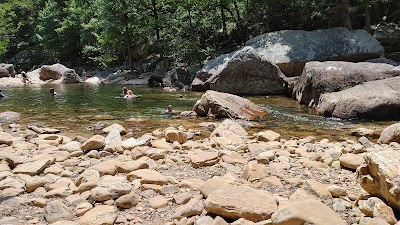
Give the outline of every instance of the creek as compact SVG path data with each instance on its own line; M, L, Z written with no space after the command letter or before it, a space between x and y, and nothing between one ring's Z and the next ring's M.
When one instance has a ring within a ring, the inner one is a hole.
M77 84L69 84L67 85L51 85L16 87L2 87L3 92L9 97L0 101L0 112L9 110L21 113L20 125L35 125L41 127L50 127L59 129L65 134L89 137L107 125L118 123L133 131L132 136L138 137L145 133L150 132L156 129L182 125L186 128L196 129L196 124L203 122L214 122L205 118L183 118L162 114L168 105L172 105L174 110L181 111L191 110L196 101L201 97L202 93L186 91L167 92L160 88L130 87L139 98L129 100L119 97L121 86ZM380 131L394 121L380 122L351 120L347 121L331 118L320 117L313 109L300 105L292 99L282 96L252 96L246 98L264 107L269 111L269 115L261 121L253 122L245 122L246 128L250 133L268 129L278 132L285 138L314 136L318 139L327 138L331 140L347 140L352 129L359 127L364 127ZM49 92L49 88L55 88L60 95L53 97Z

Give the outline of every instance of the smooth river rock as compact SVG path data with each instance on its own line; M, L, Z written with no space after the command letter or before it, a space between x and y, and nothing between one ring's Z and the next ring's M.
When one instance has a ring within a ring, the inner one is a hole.
M117 218L117 208L113 206L103 205L98 205L84 214L79 220L79 224L82 225L100 225L98 224L105 225L113 225L115 221Z
M342 91L330 93L322 94L319 101L317 108L318 113L324 116L331 117L336 117L344 119L368 119L381 120L400 119L400 114L398 113L400 109L400 77L394 77L381 80L367 82Z
M400 143L400 123L395 123L397 124L393 124L385 128L382 132L378 140L378 143L387 144L394 142Z
M266 116L267 114L266 110L256 105L250 101L244 98L234 95L210 90L202 95L201 99L197 101L193 108L193 110L200 116L207 116L211 114L218 118L228 118L239 119L254 120Z
M1 112L0 115L0 123L9 123L16 122L20 120L20 113L11 111L4 111L6 112Z
M259 190L255 189L245 186L230 186L225 188L215 191L210 194L206 200L205 205L205 209L210 213L226 218L232 219L236 219L243 218L255 222L257 222L271 218L272 213L274 213L277 209L277 204L272 194L266 191Z
M271 62L265 57L259 54L255 49L250 46L248 46L226 56L223 54L223 62L217 66L208 70L206 69L198 72L196 78L192 83L192 89L201 91L212 90L234 94L245 94L260 95L283 94L284 92L285 76L276 65Z
M98 186L94 188L90 191L90 195L89 199L96 201L104 201L112 199L115 199L123 195L130 193L130 192L132 188L131 184L124 178L126 177L119 177L106 175L106 176L100 178L100 180Z
M321 94L332 92L338 92L368 81L379 80L387 78L395 77L400 75L400 69L388 64L380 63L375 63L361 62L357 63L336 61L327 61L325 62L310 62L306 63L303 71L298 82L296 84L293 91L293 98L297 100L299 103L311 106L315 106L318 105L319 98Z

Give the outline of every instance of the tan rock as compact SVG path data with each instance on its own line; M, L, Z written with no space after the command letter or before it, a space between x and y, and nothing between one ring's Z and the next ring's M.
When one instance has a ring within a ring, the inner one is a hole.
M305 224L322 225L344 225L348 224L339 217L334 211L320 201L309 199L310 200L297 201L289 203L281 207L272 215L271 220L274 225L301 225Z
M167 142L163 139L158 139L160 140L154 140L151 144L153 148L155 148L167 150L173 150L173 149L172 145Z
M71 153L77 151L81 151L81 143L77 141L72 141L70 142L69 142L64 145L59 146L60 151L61 150L64 150L69 152Z
M269 141L279 141L281 135L273 131L269 130L266 131L260 132L259 132L253 135L258 139L256 140L268 142Z
M11 177L9 177L5 179L0 181L0 190L9 189L7 188L18 189L25 189L25 182L20 179L15 178Z
M130 193L132 188L131 184L123 177L119 177L106 175L101 178L97 187L92 189L90 192L91 193L89 199L96 201L104 201L117 198L123 195Z
M100 176L109 175L115 175L117 171L115 164L117 164L117 161L115 160L109 160L107 161L101 162L95 165L88 168L88 170L95 170L99 172L100 174Z
M368 217L364 217L360 219L359 225L387 225L389 224L385 221L379 218L372 218Z
M375 131L367 128L358 128L351 130L351 134L352 136L363 137L367 137L376 138L380 135Z
M120 131L116 129L113 129L115 130L110 131L104 140L105 145L114 145L121 146L122 144L122 138L120 134Z
M32 177L28 177L27 179L23 179L25 180L26 191L29 192L33 192L36 188L40 187L44 187L46 184L50 182L51 181L47 178L45 177L36 176Z
M316 196L307 192L305 189L301 188L297 189L289 198L290 201L301 201L311 199L319 200L319 197Z
M387 222L388 224L393 225L397 223L398 222L396 218L392 209L384 203L383 202L375 205L373 209L373 217L376 218L380 218Z
M87 151L100 149L104 147L105 145L105 138L103 136L99 135L95 135L82 144L81 148L83 151Z
M148 163L146 161L142 160L138 159L140 160L136 160L121 162L116 164L117 171L120 173L129 173L136 170L143 169L148 169L149 167Z
M62 221L58 221L54 223L51 224L53 225L78 225L80 224L74 221L60 220Z
M358 181L363 189L373 196L377 196L383 198L388 202L390 206L394 207L400 210L400 203L398 200L400 197L400 190L398 184L398 177L400 173L400 169L398 165L400 165L400 151L381 151L367 154L366 159L367 164L360 166L357 170L357 177Z
M332 199L332 195L331 194L327 189L327 185L321 183L311 179L304 181L303 188L310 193L315 195L322 199Z
M224 137L229 139L235 142L243 142L243 138L248 135L248 134L244 128L236 122L230 119L225 119L210 135L210 137Z
M5 132L0 132L0 144L12 145L14 137L11 135Z
M204 182L199 188L199 190L204 197L206 198L213 192L220 189L225 187L229 185L229 181L223 178L218 176L215 176L210 179Z
M253 161L248 163L244 170L242 177L244 179L251 182L259 181L266 177L267 177L268 174L265 171L265 166L261 164L259 164L255 161Z
M102 130L105 133L109 133L114 130L118 130L121 135L123 135L127 133L126 128L119 124L113 124L107 127Z
M117 209L113 206L102 205L98 205L84 214L79 220L79 224L82 225L99 225L97 224L106 225L113 225L117 217Z
M382 132L378 140L378 143L387 144L388 144L391 142L395 142L400 143L400 123L395 123L385 128Z
M128 209L133 207L137 205L139 200L139 197L137 195L133 194L128 194L120 197L115 201L115 204L120 208Z
M188 158L190 159L191 165L195 168L206 166L210 166L215 164L219 162L219 157L217 152L207 152L199 150L195 150L188 153Z
M168 200L163 196L159 196L161 195L154 197L150 199L149 198L149 203L150 207L154 208L155 209L160 208L168 204Z
M47 205L48 201L47 199L39 198L33 198L29 200L29 204L31 204L31 205L43 208Z
M75 207L75 213L77 216L81 216L93 208L93 205L88 202L84 202L79 204Z
M168 183L168 178L163 175L160 173L154 170L148 169L139 169L128 174L127 177L130 181L135 178L138 179L140 179L142 184L154 184L163 185Z
M45 218L47 222L51 224L58 221L63 220L73 220L74 216L73 215L69 210L68 207L61 202L57 200L56 200L48 203L45 209Z
M364 161L364 159L362 156L350 153L346 153L348 154L344 154L338 158L342 166L348 168L353 169L357 169L357 167L361 165Z
M83 183L90 182L98 183L96 182L98 182L100 178L100 173L96 170L92 170L88 169L79 175L76 181L76 185L79 186Z
M166 130L165 137L166 141L172 143L176 141L180 143L181 144L185 143L187 140L187 135L183 132L176 130L168 130L167 132Z
M273 195L266 191L259 190L255 189L245 186L229 186L211 193L208 197L205 202L205 209L210 213L221 216L225 218L236 219L243 218L255 222L257 222L271 218L272 213L274 213L277 209L277 204Z
M228 225L230 224L226 222L222 217L218 216L216 216L211 225Z
M191 216L200 215L201 214L204 208L204 204L203 200L193 199L192 198L189 202L184 205L180 206L177 208L176 208L175 212L172 216L173 220L174 219L185 217L189 217Z
M39 160L32 162L30 162L18 165L13 171L13 173L17 174L18 173L33 175L37 175L42 172L45 168L51 164L53 162L49 159L41 159L43 160Z
M342 187L335 185L331 185L327 187L327 189L331 194L334 197L338 197L347 195L346 189L345 189Z
M173 199L175 203L180 205L183 204L187 203L191 198L192 197L190 193L182 193L184 194L180 194L173 197Z
M64 198L72 194L73 192L73 190L71 188L67 187L62 187L49 191L43 195L46 198Z

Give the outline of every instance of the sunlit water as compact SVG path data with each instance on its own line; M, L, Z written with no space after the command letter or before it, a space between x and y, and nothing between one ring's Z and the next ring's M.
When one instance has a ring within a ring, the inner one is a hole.
M133 136L137 137L145 133L160 128L182 125L187 128L196 128L196 124L207 121L213 121L202 118L191 119L162 114L168 105L172 105L175 111L184 111L191 110L197 99L201 97L202 93L196 92L185 92L181 91L173 92L164 91L160 88L146 88L130 87L139 98L129 100L119 97L121 86L94 85L79 84L73 85L14 87L2 87L2 91L9 97L0 101L0 112L8 110L22 113L20 124L25 125L35 125L41 127L59 128L64 134L80 135L88 137L99 131L97 129L114 123L118 123L133 131ZM274 96L264 97L249 97L250 100L264 107L269 111L269 115L263 121L251 122L252 126L245 128L251 133L261 130L270 129L280 133L284 138L314 136L320 139L325 138L336 140L349 139L350 130L356 127L368 127L379 131L392 122L343 121L335 119L319 117L312 109L299 105L292 99L279 96ZM53 97L49 92L49 88L55 88L60 95Z

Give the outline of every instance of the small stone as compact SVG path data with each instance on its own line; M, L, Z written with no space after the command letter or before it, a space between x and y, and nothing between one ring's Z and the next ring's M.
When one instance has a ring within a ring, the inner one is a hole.
M364 158L361 156L350 153L348 153L339 157L339 162L340 160L341 165L347 168L353 169L357 169L357 167L361 165L364 161Z
M280 137L280 134L277 133L273 131L269 130L261 132L260 132L256 134L253 135L258 138L257 139L257 140L262 141L267 141L265 142L272 141L278 141Z
M137 196L133 194L128 194L120 197L115 201L116 205L120 208L122 208L126 209L131 208L137 205L139 200L138 196Z
M81 216L94 207L93 206L93 205L88 202L84 202L79 204L75 207L75 212L77 216Z
M156 196L156 197L149 199L149 201L150 207L155 208L155 209L160 208L168 204L168 200L165 197L161 196Z
M173 199L175 203L180 205L183 204L187 203L191 198L192 197L190 193L185 193L181 194L176 196L175 195Z
M45 209L46 213L45 214L45 218L47 222L51 224L58 221L63 220L73 220L74 217L72 213L70 211L69 213L68 207L61 202L57 200L56 200L48 203Z
M345 196L347 193L345 189L339 186L335 185L331 185L327 187L327 189L331 194L334 198L335 197Z
M117 218L117 209L113 206L102 205L98 205L84 214L79 220L79 224L82 225L96 225L100 224L105 225L113 225Z
M86 142L82 144L81 149L84 151L95 150L103 148L105 145L105 138L103 136L99 135L96 135L94 136L86 141Z

